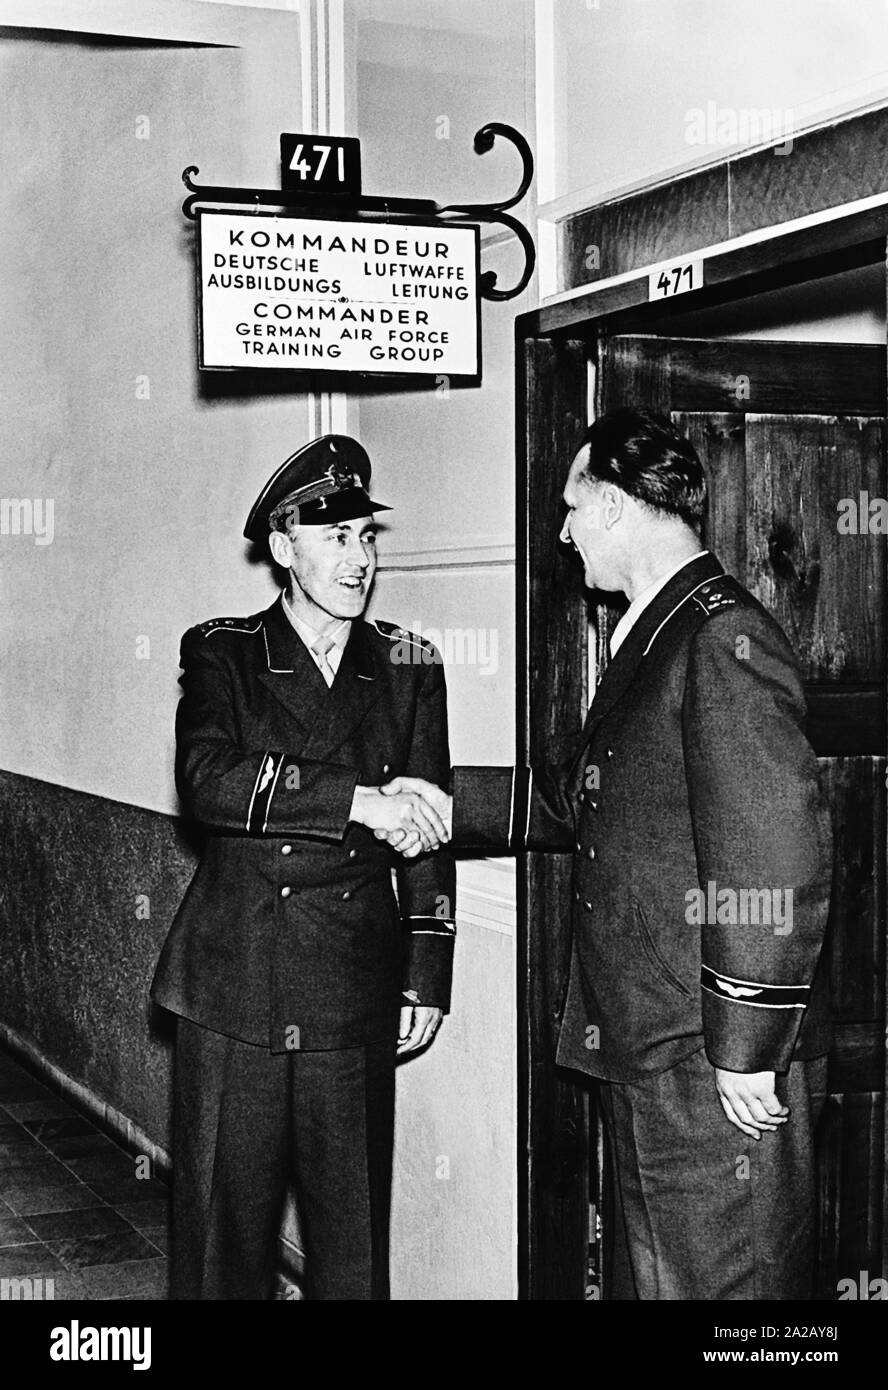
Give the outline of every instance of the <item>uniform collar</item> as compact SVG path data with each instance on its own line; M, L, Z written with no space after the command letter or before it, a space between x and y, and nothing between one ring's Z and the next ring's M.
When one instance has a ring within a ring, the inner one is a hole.
M625 693L644 659L672 618L697 589L710 580L724 574L724 568L711 552L707 551L683 566L669 579L644 609L609 664L599 684L589 709L584 727L584 746L601 720Z
M287 599L286 592L282 590L281 597L281 603L284 614L307 647L312 648L317 640L321 637L321 633L297 614ZM335 629L327 635L332 645L344 649L348 642L353 621L344 618Z
M384 693L384 682L377 679L368 625L362 620L354 620L333 684L327 687L310 652L286 616L280 598L262 614L262 638L267 668L257 673L258 679L286 709L293 723L293 746L301 757L335 761L337 751L355 737L365 718Z
M605 678L613 671L627 667L635 668L673 615L701 584L724 573L724 568L713 553L707 550L680 567L659 589L644 607L608 666Z
M709 554L708 550L702 549L691 556L675 565L651 584L636 597L619 620L610 639L610 654L614 657L643 612L653 601L657 595L682 569Z
M305 641L283 608L283 590L279 597L263 615L263 629L268 671L273 674L316 673L317 667ZM362 680L375 680L375 671L367 624L362 618L348 623L349 630L335 684L343 677L347 679L350 672Z

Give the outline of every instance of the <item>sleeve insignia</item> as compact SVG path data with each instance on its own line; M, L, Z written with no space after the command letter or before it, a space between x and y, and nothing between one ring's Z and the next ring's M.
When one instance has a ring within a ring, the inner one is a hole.
M761 981L743 980L720 973L703 964L701 968L700 982L703 989L716 996L743 1005L759 1008L782 1009L803 1009L807 1006L810 995L810 986L802 984L773 984Z

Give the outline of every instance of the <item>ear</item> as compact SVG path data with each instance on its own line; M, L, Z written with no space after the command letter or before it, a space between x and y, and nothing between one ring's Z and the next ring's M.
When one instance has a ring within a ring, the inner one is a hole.
M608 483L605 487L602 502L602 509L605 528L609 529L617 523L623 514L626 497L622 490L614 484Z
M292 543L285 533L278 531L271 531L269 535L269 548L272 556L276 563L285 569L291 568L293 558Z

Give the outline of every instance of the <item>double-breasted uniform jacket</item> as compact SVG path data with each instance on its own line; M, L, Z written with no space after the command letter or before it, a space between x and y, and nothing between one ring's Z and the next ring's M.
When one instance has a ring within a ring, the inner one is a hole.
M786 1070L793 1058L822 1055L830 1044L825 979L817 967L827 919L832 869L831 837L812 748L805 735L805 703L796 661L781 629L764 608L707 553L678 572L645 609L604 673L575 751L565 764L512 773L512 769L454 769L454 842L491 853L504 847L574 851L571 967L557 1054L558 1062L608 1080L627 1082L667 1069L704 1046L711 1064L735 1071Z
M177 713L177 780L183 804L208 832L200 863L163 948L151 993L158 1004L213 1030L278 1051L350 1048L394 1036L404 989L415 1002L448 1009L455 927L455 867L448 851L403 860L349 816L355 785L377 786L402 773L445 783L450 774L444 673L434 646L388 623L355 620L330 689L278 602L247 619L217 619L188 630L181 643L182 694ZM392 866L397 868L397 896L392 885Z

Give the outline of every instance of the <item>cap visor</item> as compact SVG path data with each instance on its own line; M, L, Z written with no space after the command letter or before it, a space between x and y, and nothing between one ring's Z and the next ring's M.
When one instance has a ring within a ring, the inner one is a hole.
M294 507L294 523L301 525L329 525L339 521L368 516L377 511L390 510L389 506L372 500L362 488L350 488L309 503L298 509L298 521Z

